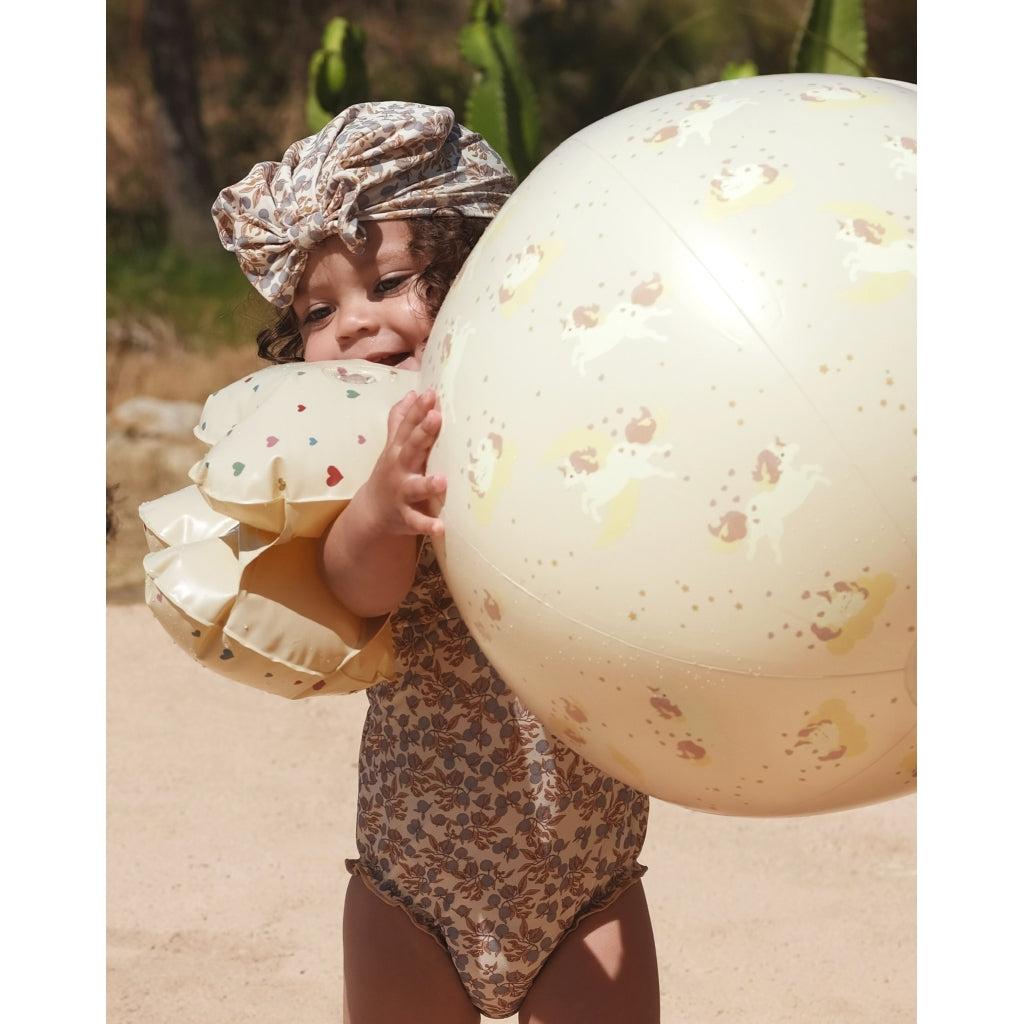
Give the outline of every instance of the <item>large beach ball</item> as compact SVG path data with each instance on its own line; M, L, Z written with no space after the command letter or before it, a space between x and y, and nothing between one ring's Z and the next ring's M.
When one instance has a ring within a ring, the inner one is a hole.
M519 697L558 737L603 770L658 798L695 809L734 815L786 815L838 810L912 792L916 786L915 555L916 90L890 81L794 73L721 82L653 99L607 117L566 140L526 179L479 243L440 313L427 353L424 381L439 391L444 422L429 468L449 476L440 559L455 600L480 646Z

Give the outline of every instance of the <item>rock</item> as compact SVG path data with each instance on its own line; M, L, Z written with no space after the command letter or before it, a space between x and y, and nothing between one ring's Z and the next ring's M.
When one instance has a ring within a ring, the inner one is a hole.
M120 435L136 438L155 438L189 440L194 438L193 429L199 421L202 411L202 405L196 402L181 400L164 400L142 395L125 401L108 414L107 421L108 437Z
M203 409L199 403L181 400L164 400L142 396L121 402L107 417L106 470L107 496L107 593L128 595L127 599L140 600L144 578L142 560L148 549L138 512L141 503L189 485L189 471L208 449L192 433Z

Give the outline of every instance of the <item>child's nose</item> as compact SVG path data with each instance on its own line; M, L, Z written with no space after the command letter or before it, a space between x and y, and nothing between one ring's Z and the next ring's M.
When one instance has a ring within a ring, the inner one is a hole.
M374 304L364 298L347 301L336 321L339 337L343 339L359 338L375 333L378 320Z

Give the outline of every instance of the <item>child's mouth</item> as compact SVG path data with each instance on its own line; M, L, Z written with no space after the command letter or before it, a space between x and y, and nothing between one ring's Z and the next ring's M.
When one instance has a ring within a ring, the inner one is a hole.
M391 366L397 366L411 357L413 353L408 351L393 354L380 358L378 362Z

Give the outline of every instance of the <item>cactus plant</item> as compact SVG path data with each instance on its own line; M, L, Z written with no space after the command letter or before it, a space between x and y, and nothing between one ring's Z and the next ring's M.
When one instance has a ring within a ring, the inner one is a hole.
M505 0L472 0L469 21L459 34L459 49L464 59L476 69L472 86L466 100L464 122L468 128L481 134L499 153L516 176L521 179L533 169L539 158L540 122L538 103L528 75L519 58L511 27L505 18Z
M867 39L863 0L811 0L794 43L791 65L794 72L816 72L843 75L862 76L869 72L866 65Z
M365 31L359 24L336 16L329 21L323 33L321 48L314 52L309 62L306 116L310 132L316 134L339 112L352 104L368 98L368 85L364 53L366 40Z

